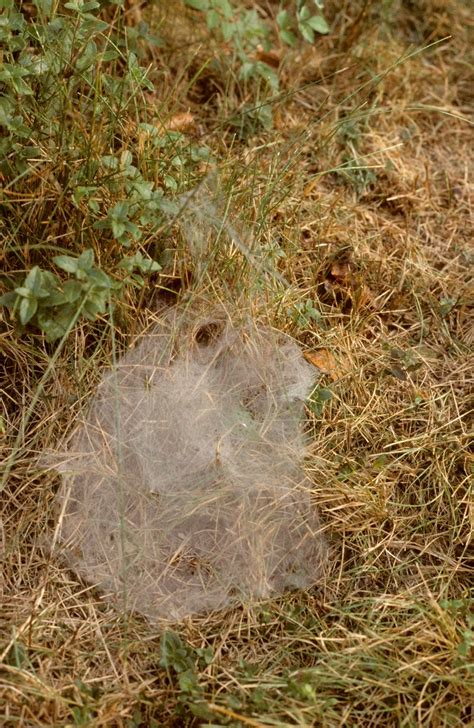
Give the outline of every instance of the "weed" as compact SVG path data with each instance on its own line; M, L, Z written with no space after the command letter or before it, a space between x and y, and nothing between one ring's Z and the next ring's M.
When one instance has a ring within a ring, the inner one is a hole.
M219 31L225 43L231 44L239 61L239 77L241 81L262 80L268 87L274 93L280 89L278 77L268 61L270 56L264 57L272 48L272 33L271 24L262 18L260 9L245 9L228 0L185 0L187 6L204 13L208 29L212 32ZM314 43L315 33L324 34L329 33L329 27L321 12L323 4L320 0L316 0L312 3L301 0L297 0L294 12L283 9L275 16L280 40L293 47L297 42L298 34L309 43ZM316 14L311 9L311 4L316 6Z
M306 300L298 302L290 309L288 311L289 316L294 320L297 326L301 329L310 328L314 323L320 325L322 321L322 315L311 298L307 298Z
M2 203L5 219L5 255L12 261L26 250L25 261L42 258L45 265L34 264L21 281L17 264L6 278L12 289L1 298L21 324L37 327L52 341L62 336L79 309L89 321L104 315L115 298L126 296L128 287L145 285L144 277L161 269L159 262L148 255L143 245L166 223L166 191L176 192L186 175L208 159L207 149L189 143L181 134L142 120L150 114L143 92L155 89L146 68L141 66L135 53L119 42L120 29L102 20L97 14L98 1L65 3L65 15L49 2L37 3L37 17L29 23L13 2L7 1L1 30L5 47L0 79L4 87L0 100L1 148L4 185ZM51 241L56 240L55 250L78 250L76 258L64 254L50 257ZM74 276L66 281L51 270L52 265ZM138 157L128 147L138 139L142 152ZM48 225L48 241L42 241L41 226ZM30 255L31 237L38 239Z

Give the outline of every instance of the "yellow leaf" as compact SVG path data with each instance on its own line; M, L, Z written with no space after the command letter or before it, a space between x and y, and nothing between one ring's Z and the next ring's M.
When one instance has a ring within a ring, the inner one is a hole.
M177 131L182 132L189 129L194 126L195 122L194 116L189 112L183 112L175 115L170 119L166 126L169 131Z
M347 373L348 369L337 362L332 352L326 349L320 349L312 351L308 351L304 353L306 360L325 374L329 375L334 382L341 378Z

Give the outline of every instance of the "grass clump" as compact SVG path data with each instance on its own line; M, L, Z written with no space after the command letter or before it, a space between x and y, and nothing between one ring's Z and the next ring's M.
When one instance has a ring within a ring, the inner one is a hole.
M262 47L245 47L248 58L267 65L279 84L272 88L262 76L241 77L243 58L220 26L210 39L207 15L185 5L77 3L4 3L0 79L2 247L2 387L1 452L5 467L0 516L1 555L0 652L5 725L171 726L192 725L265 726L465 726L471 721L473 625L470 550L472 544L471 375L470 224L473 203L468 154L472 144L472 47L466 2L429 0L422 3L325 3L329 33L286 46L278 7L243 3L269 31ZM58 479L37 469L38 458L69 433L113 354L145 327L165 296L168 302L203 295L230 301L295 336L324 374L307 410L312 437L306 466L333 551L328 578L316 589L174 625L159 633L137 617L117 615L48 552ZM219 215L234 226L233 240L221 238L201 255L186 245L180 218L182 195L205 180L212 187ZM300 5L289 8L293 33ZM213 183L209 165L219 169Z

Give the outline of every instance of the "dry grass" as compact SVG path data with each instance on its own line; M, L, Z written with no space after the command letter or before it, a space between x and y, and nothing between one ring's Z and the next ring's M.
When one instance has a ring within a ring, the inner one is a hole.
M311 426L314 437L306 463L333 552L328 577L317 589L171 626L181 639L191 668L188 683L162 664L161 632L138 618L119 616L49 554L45 545L54 526L53 502L58 480L35 469L36 455L67 432L111 353L107 324L81 324L71 335L39 398L1 500L0 545L3 557L0 608L1 691L5 726L164 726L209 725L254 726L466 726L471 724L473 679L472 542L473 513L470 435L473 326L469 299L472 223L472 39L467 2L426 0L422 3L365 3L367 13L355 23L363 3L329 3L334 32L313 47L285 53L280 74L285 94L275 105L275 128L236 142L227 123L229 107L242 102L234 83L217 78L201 64L209 50L199 44L156 52L157 74L169 115L190 111L196 121L189 134L204 135L219 160L228 205L243 230L253 228L254 243L283 250L277 266L292 286L284 295L268 294L264 312L280 327L290 330L310 352L323 348L334 364L322 382L333 394ZM2 446L5 458L53 351L35 334L18 335L5 319L1 331L4 412ZM240 297L251 295L255 281L235 251L221 276L223 251L199 285L224 296L237 284ZM147 312L142 297L122 309L122 340L138 332ZM322 320L295 323L287 309L308 299L317 300ZM41 200L56 193L43 177L40 197L29 203L18 196L19 216L31 226ZM175 270L186 286L193 261L179 254ZM432 46L401 62L410 46ZM73 236L63 221L50 236ZM209 92L224 83L229 93L224 97ZM209 648L209 665L198 648Z

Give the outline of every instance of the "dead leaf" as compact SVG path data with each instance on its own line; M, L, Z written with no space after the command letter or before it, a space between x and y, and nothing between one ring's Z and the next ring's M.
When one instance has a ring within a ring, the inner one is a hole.
M309 363L316 367L322 372L330 376L333 381L336 381L342 378L348 371L348 367L345 367L338 362L332 353L332 352L326 349L319 349L317 350L304 352L304 356Z
M275 129L279 130L287 127L287 123L286 118L283 117L282 112L280 106L275 105L273 111L273 125Z
M334 262L331 267L330 274L338 283L343 284L349 284L351 277L351 268L349 262L344 261L340 262Z
M195 124L195 120L193 115L189 112L183 112L175 115L170 119L166 126L168 131L176 131L181 132L191 129Z
M312 192L317 185L319 181L319 178L316 178L312 180L304 187L303 194L305 198L310 196Z
M368 286L363 283L356 291L354 297L356 305L358 309L368 307L374 307L374 303L375 299L374 295Z
M281 60L281 52L274 49L268 50L270 51L265 51L262 46L258 46L255 55L256 60L260 61L273 68L278 68L280 64Z
M407 375L404 369L397 365L393 365L388 368L387 373L388 373L397 379L401 381L405 381L407 379Z

